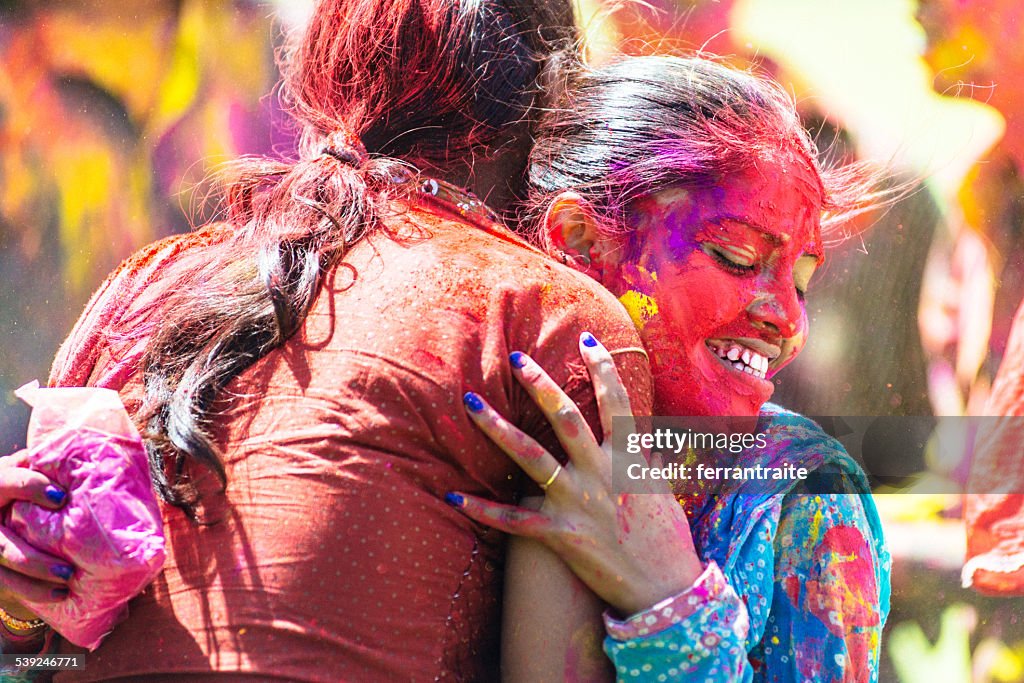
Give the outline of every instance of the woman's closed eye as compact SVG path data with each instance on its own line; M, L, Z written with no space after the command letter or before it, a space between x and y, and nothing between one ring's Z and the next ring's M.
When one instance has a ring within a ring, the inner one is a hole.
M732 250L713 243L704 242L702 245L703 250L710 256L722 267L731 272L741 275L751 274L757 271L758 266L754 258L748 258Z

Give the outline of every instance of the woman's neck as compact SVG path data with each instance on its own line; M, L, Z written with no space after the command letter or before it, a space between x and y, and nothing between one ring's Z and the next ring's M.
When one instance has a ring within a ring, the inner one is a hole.
M529 152L529 137L527 124L521 123L504 136L505 142L492 143L491 148L499 151L487 157L470 155L450 165L424 168L425 172L449 183L469 190L498 214L506 214L526 195L526 169Z

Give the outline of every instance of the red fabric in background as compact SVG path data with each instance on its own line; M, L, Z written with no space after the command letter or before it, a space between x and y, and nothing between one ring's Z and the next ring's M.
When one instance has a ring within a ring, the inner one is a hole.
M528 248L496 225L486 230L421 207L388 222L389 235L379 233L358 243L329 277L301 332L232 382L215 430L225 453L229 482L226 496L208 495L205 515L222 521L212 526L195 526L179 510L164 506L169 560L159 579L131 605L131 614L90 658L86 671L59 673L56 681L148 680L147 675L223 680L209 671L248 672L246 680L365 681L497 680L504 535L477 525L443 502L445 492L455 490L512 502L525 487L518 469L471 424L460 401L463 391L476 390L512 421L555 451L559 448L548 424L510 374L507 356L514 349L529 352L580 403L597 434L596 403L576 346L580 332L591 331L611 349L628 349L616 357L638 413L650 413L650 376L635 329L616 299L594 282ZM115 385L132 411L140 396L136 349L117 348L105 334L177 251L216 240L215 230L171 240L136 257L101 290L57 360L53 381Z
M984 593L996 595L1024 595L1024 495L1017 493L969 493L965 497L965 522L967 526L967 564L965 568L965 583ZM1024 491L1024 419L998 420L993 431L980 441L967 491ZM1016 313L1006 353L996 377L986 411L987 415L1019 418L1024 416L1024 302Z

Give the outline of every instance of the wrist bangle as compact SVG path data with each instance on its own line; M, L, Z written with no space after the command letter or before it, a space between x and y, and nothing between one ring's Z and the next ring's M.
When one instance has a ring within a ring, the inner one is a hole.
M30 635L27 633L21 633L34 631L42 629L47 626L46 622L41 619L23 620L10 615L6 610L0 607L0 621L6 630L13 635L18 636Z

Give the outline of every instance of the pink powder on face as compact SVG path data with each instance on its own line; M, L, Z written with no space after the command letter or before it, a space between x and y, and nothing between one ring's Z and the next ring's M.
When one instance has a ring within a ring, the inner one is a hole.
M669 188L640 199L632 206L638 244L635 257L605 272L604 284L619 296L628 291L643 293L652 303L641 330L654 372L656 413L672 415L755 415L772 394L771 376L793 359L807 340L807 316L799 288L804 286L822 256L819 224L821 202L812 170L798 154L767 159L723 179L710 188ZM771 359L766 380L736 370L711 351L709 341L743 344L741 340L757 340L778 349L778 356Z

